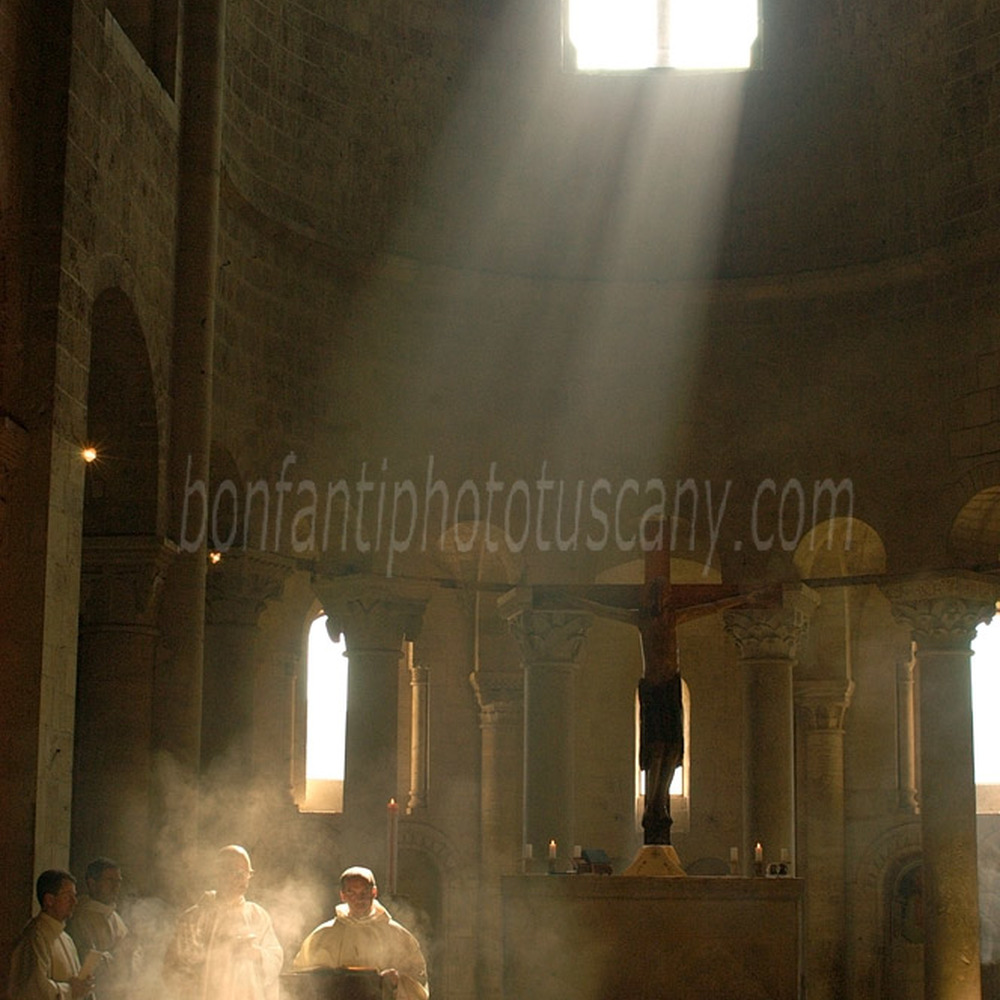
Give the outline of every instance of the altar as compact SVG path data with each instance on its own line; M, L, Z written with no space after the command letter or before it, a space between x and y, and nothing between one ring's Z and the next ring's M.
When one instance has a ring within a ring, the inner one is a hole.
M689 1000L798 1000L801 996L802 966L803 881L791 878L750 878L715 876L670 878L566 874L509 876L502 880L505 1000L555 1000L570 996L577 1000Z

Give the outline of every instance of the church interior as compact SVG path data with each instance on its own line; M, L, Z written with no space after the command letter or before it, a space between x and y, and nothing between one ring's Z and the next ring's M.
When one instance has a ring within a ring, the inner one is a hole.
M115 857L127 878L120 908L146 943L147 976L134 995L160 998L156 961L165 926L205 888L203 862L223 844L244 844L254 859L253 897L268 909L288 956L336 903L338 872L354 863L374 869L384 903L422 942L436 1000L594 999L949 1000L1000 996L1000 776L981 779L973 740L996 721L973 707L974 648L1000 600L1000 10L998 0L761 0L747 69L582 69L567 29L570 0L10 0L0 6L0 857L0 982L41 870ZM684 754L670 787L668 836L646 837L641 680L655 668L641 602L656 583L661 624L681 681ZM312 738L329 730L341 766L313 771ZM667 841L680 871L632 870ZM323 702L311 683L324 674L345 678L344 694Z

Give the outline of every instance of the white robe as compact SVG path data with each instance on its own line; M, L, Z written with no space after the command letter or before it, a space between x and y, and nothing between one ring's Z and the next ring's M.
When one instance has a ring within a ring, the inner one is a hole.
M396 969L399 975L397 997L401 1000L427 1000L429 993L425 961L416 938L400 924L393 920L388 912L377 900L373 900L372 909L367 917L359 918L351 916L347 903L338 904L335 918L316 927L305 940L293 962L293 969L300 970L321 967L339 968L348 967L371 967L379 970Z
M10 1000L49 1000L72 997L69 980L79 975L80 964L76 948L71 938L65 933L63 923L42 911L29 921L16 941L10 961L9 988Z
M136 955L135 943L124 922L113 905L105 904L89 896L83 896L79 901L67 926L67 932L75 943L81 960L92 950L110 954L112 958L109 964L102 964L96 974L96 988L93 995L97 1000L111 1000L115 998L128 996L131 989L130 981L135 971L134 966Z
M278 1000L278 982L283 960L283 950L276 936L268 912L257 904L242 898L229 904L217 901L215 892L206 892L200 901L180 916L174 938L165 956L164 975L181 1000Z

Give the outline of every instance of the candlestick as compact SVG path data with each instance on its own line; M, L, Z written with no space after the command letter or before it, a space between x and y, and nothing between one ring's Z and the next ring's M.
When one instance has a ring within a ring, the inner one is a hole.
M390 895L394 895L396 891L397 875L398 825L399 808L394 798L390 798L387 807L387 823L388 827L387 840L387 875L388 891Z

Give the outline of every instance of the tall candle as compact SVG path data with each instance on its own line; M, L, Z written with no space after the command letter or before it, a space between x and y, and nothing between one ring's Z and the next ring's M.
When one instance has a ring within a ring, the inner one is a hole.
M388 826L387 839L387 882L390 895L394 895L396 891L397 879L398 826L399 807L394 798L390 798L387 807L387 822Z
M525 860L532 860L533 856L533 845L530 843L526 843L524 846L524 856L523 854Z
M553 838L549 843L548 848L548 858L552 860L556 859L557 853L557 846L556 842Z
M739 858L739 852L738 847L730 847L730 861L734 862L738 862Z
M762 863L763 857L762 846L760 842L757 842L754 849L754 859L755 863Z

